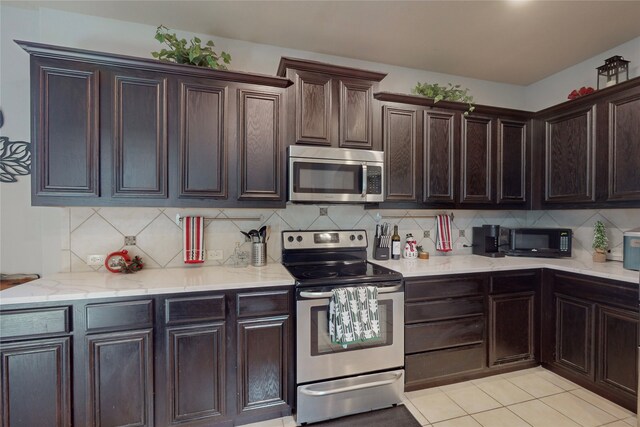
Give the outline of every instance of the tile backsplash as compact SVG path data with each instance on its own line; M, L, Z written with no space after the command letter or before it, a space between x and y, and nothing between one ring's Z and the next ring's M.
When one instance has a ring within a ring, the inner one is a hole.
M65 208L60 271L82 271L103 270L104 267L86 265L87 255L104 254L123 249L141 257L147 268L169 268L173 267L196 268L200 266L185 265L182 260L182 231L175 221L176 215L200 215L216 219L206 221L205 242L207 250L218 249L223 250L223 260L215 261L207 260L203 265L218 265L231 263L236 242L240 242L241 250L249 252L250 246L240 232L258 228L263 225L271 225L272 234L267 246L268 262L279 262L281 254L280 231L290 229L366 229L371 242L377 221L384 221L398 225L401 238L410 232L432 256L448 256L471 253L471 243L472 227L487 224L497 224L507 227L567 227L573 229L573 257L591 257L591 246L594 222L601 219L606 225L610 248L622 248L624 231L640 226L640 209L564 210L542 211L489 211L463 210L445 211L454 214L452 225L453 251L445 255L435 250L435 220L418 217L444 213L440 210L366 210L361 205L329 205L326 214L322 216L318 205L289 205L284 209L189 209L167 208L91 208L79 207ZM124 246L124 236L136 236L136 246ZM237 219L260 217L259 221Z

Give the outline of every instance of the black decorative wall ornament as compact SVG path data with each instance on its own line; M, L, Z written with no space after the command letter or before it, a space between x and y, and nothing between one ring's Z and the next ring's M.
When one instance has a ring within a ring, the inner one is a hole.
M17 182L17 176L29 175L31 171L31 143L24 141L9 141L9 137L0 136L0 182L5 183ZM2 111L0 109L0 129L4 123Z

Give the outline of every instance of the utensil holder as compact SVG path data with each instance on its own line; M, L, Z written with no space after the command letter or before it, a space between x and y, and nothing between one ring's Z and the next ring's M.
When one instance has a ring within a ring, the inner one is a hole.
M257 267L266 265L266 243L260 243L254 242L252 243L251 260L251 265Z
M379 238L374 238L374 251L373 255L374 259L379 260L389 260L390 258L389 250L389 246L381 246L382 242L381 241L382 239L378 237Z

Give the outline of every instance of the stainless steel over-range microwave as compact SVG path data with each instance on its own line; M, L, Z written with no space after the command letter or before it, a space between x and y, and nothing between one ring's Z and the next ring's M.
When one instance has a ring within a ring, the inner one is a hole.
M384 201L384 153L380 151L304 146L289 146L288 151L288 196L290 201L299 202L334 203L378 203Z

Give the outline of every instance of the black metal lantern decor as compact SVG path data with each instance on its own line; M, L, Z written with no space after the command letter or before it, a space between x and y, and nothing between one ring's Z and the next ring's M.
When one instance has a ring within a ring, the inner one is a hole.
M598 80L597 85L599 90L601 86L605 87L611 86L623 81L628 80L628 65L630 61L625 60L622 56L617 55L605 60L605 64L597 68L598 74ZM601 81L604 83L601 85Z

